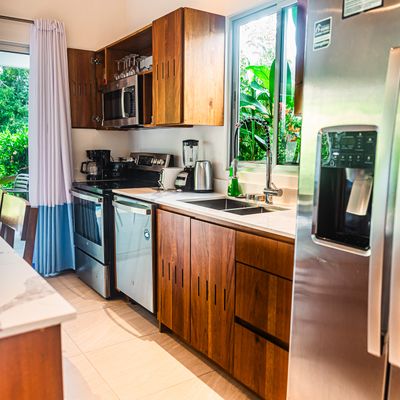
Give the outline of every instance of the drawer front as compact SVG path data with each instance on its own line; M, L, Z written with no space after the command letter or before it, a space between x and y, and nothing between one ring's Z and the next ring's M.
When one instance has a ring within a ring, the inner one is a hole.
M288 352L269 342L262 337L245 328L238 324L235 324L235 346L234 377L265 399L270 400L286 400L288 361Z
M287 344L289 343L292 288L292 282L252 267L237 262L236 267L236 316L255 327L277 338Z
M236 239L236 260L243 263L259 268L271 273L291 280L293 276L294 254L294 244L287 243L242 232L237 232Z

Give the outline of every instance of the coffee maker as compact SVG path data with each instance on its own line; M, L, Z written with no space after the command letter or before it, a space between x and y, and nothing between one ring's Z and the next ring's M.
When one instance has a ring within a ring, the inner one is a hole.
M111 150L87 150L86 153L88 160L81 163L80 173L86 174L88 180L103 180L109 178L111 173Z
M183 153L182 151L183 159L184 169L178 174L175 182L175 186L177 190L188 191L194 191L194 171L196 162L198 159L198 145L199 141L197 140L188 139L183 141Z

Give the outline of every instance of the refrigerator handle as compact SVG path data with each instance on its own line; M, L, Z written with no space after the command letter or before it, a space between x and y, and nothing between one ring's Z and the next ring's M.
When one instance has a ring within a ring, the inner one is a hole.
M400 239L400 174L399 172L397 182L396 201L394 217L392 248L391 267L390 299L389 320L389 363L397 367L400 367L400 247L399 243Z
M400 81L400 48L392 48L390 51L383 107L383 118L378 135L377 153L375 164L373 197L370 240L371 246L371 253L369 267L368 302L367 349L370 354L380 357L382 353L383 342L382 333L384 329L383 322L383 307L387 306L383 297L384 255L385 237L389 197L391 166L393 167L393 160L387 155L392 154L393 139L395 135L398 106Z

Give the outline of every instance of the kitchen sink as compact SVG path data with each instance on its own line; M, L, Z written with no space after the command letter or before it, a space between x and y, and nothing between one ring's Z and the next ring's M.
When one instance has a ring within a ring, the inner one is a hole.
M236 200L222 198L222 199L199 200L183 201L186 203L204 207L213 209L217 210L238 209L249 207L253 207L255 205L244 202Z
M258 214L269 213L279 211L283 211L287 209L276 207L264 207L260 206L256 207L252 206L254 207L250 207L239 209L230 209L224 210L227 212L239 215L249 215Z

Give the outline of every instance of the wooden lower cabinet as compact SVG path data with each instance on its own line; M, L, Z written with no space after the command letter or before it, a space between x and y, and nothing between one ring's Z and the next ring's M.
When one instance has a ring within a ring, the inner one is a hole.
M235 324L235 343L234 350L235 354L234 369L233 376L266 400L282 400L286 399L287 378L288 364L288 352L263 338L255 333L238 324Z
M231 229L192 219L191 224L191 344L229 372L233 371L233 346L234 324L234 269L235 231Z
M190 342L190 218L161 210L157 210L157 245L158 255L157 259L158 269L158 315L159 321L187 341Z

